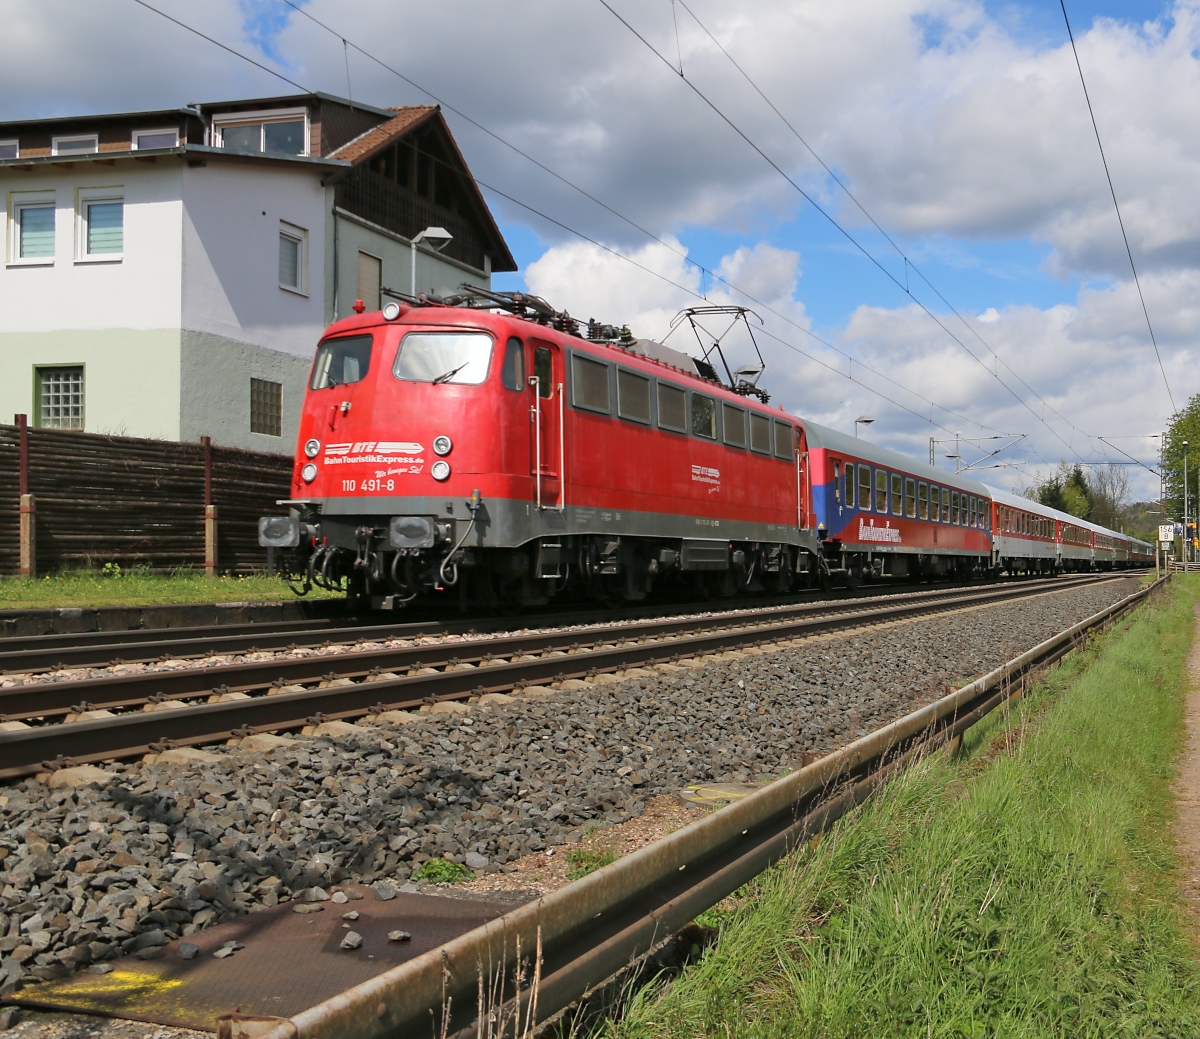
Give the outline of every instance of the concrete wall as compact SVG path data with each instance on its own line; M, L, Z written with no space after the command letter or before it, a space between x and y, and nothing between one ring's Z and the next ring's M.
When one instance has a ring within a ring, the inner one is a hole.
M0 421L9 422L14 414L26 413L34 423L36 414L34 367L40 365L84 365L84 419L87 432L180 440L180 334L178 329L107 328L98 330L0 331L0 356L3 360L3 376L0 380Z
M334 249L328 249L326 267L327 285L325 307L327 323L350 315L357 295L358 255L361 250L382 260L382 285L408 294L411 286L411 242L405 238L333 209L333 191L329 189L328 234L337 236L337 266L335 278ZM431 292L441 295L457 292L463 282L490 287L490 272L482 272L418 246L417 263L417 293ZM337 297L335 314L334 298L335 290Z
M205 333L183 331L182 336L180 377L181 393L179 440L192 441L209 434L218 445L289 454L296 448L297 424L312 358L276 351ZM282 383L282 437L250 432L250 381L252 377Z
M301 167L294 169L220 160L183 171L182 329L310 358L324 326L326 226L324 209L327 190L320 185L321 170ZM279 239L282 220L307 232L307 286L304 295L279 287Z

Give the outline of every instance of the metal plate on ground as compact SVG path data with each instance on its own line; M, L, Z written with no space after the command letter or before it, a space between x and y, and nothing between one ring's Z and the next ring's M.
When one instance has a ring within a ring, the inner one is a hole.
M346 903L320 902L323 911L301 915L293 910L300 902L288 902L164 945L163 957L144 961L131 956L113 961L114 971L101 975L86 972L58 981L34 985L9 997L8 1002L29 1006L119 1017L159 1024L215 1030L216 1015L240 1007L243 1013L289 1017L440 945L513 908L509 905L459 898L401 892L389 901L380 901L366 888L363 898ZM339 944L351 929L364 937L362 948L342 951ZM195 959L182 960L177 947L189 941L201 949ZM213 954L232 940L246 946L219 960ZM386 936L395 929L411 932L411 940L391 943ZM358 910L359 919L345 922L342 913Z
M735 782L717 782L705 784L697 784L686 787L679 794L680 798L686 802L710 806L716 806L738 800L763 789L762 785L758 785Z

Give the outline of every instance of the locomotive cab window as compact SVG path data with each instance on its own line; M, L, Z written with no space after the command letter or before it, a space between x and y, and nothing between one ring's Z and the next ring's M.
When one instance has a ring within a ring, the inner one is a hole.
M717 436L717 421L716 402L711 398L694 392L691 396L691 432L695 435L706 439L715 440Z
M651 419L650 378L618 368L617 380L618 413L620 417L649 425Z
M886 514L888 510L887 506L888 502L887 495L887 473L883 470L875 470L875 511L881 514Z
M770 454L771 450L771 423L769 418L751 411L749 420L750 424L750 442L751 450L759 453Z
M867 511L871 511L871 471L868 466L859 464L858 469L858 498L859 508Z
M918 512L918 518L922 520L928 520L929 516L929 502L928 495L929 489L927 483L921 482L918 486L917 492Z
M546 346L536 346L534 356L534 375L537 380L538 395L543 398L551 398L553 391L552 351Z
M658 418L658 425L662 428L682 433L686 431L686 398L685 391L675 386L660 381L657 386Z
M365 378L369 370L372 348L372 336L367 335L338 338L327 340L320 344L314 360L310 388L316 390L340 386L358 382Z
M509 390L518 391L523 390L525 383L525 368L524 347L522 341L515 337L510 337L507 342L502 371L502 383Z
M848 508L855 509L855 468L853 464L847 464L845 470L845 503Z
M492 346L492 336L482 332L451 333L445 332L413 332L406 335L402 341L393 366L393 375L400 380L436 384L460 384L477 385L483 383L487 377Z
M607 365L584 355L572 353L571 358L571 378L572 402L575 407L609 414L611 410L610 403L609 370Z
M911 478L906 478L905 483L905 515L909 518L916 518L917 513L916 498L916 481Z
M746 414L743 409L727 403L722 403L722 411L724 442L728 445L746 448Z
M775 420L774 425L775 442L774 447L775 456L783 460L794 461L794 448L793 427L788 423Z

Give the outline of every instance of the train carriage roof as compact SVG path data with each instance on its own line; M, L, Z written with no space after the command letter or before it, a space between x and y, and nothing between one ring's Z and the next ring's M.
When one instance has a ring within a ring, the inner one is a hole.
M805 420L800 420L806 432L809 448L821 448L845 455L852 463L860 460L897 470L920 479L944 485L982 497L990 497L990 489L975 480L938 469L907 456L869 442Z

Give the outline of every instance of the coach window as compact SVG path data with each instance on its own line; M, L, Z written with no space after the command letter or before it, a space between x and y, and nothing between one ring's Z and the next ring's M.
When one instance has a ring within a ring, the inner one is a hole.
M840 462L835 460L833 463L833 490L835 502L839 504L842 502L842 479L841 466Z
M930 499L930 509L929 518L934 522L939 522L940 518L940 499L939 488L935 485L930 485L929 491Z
M959 516L960 496L958 491L951 491L950 523L956 526L959 522Z
M571 381L572 403L576 408L611 414L610 398L609 371L608 365L581 354L571 353Z
M743 409L727 403L722 403L722 411L724 442L728 445L744 448L747 446L746 437L746 413Z
M525 383L525 372L524 349L522 341L515 337L510 337L507 342L502 370L502 383L509 390L518 391L523 390Z
M911 478L907 478L905 482L905 515L909 518L915 518L917 514L916 497L916 481Z
M685 391L675 386L660 381L657 386L658 414L658 425L662 428L682 433L686 431L686 400Z
M903 505L903 478L901 475L892 473L891 476L891 511L894 516L901 516L904 514Z
M774 452L776 457L788 461L794 461L794 444L793 427L788 423L774 420Z
M845 470L845 503L847 508L851 509L855 508L855 468L853 464L847 464Z
M964 525L972 527L976 526L976 518L977 514L976 507L976 498L973 496L967 496L967 517Z
M651 420L650 379L635 373L618 368L617 373L617 385L618 413L620 417L642 423L649 424Z
M858 467L858 496L859 508L867 511L871 511L871 471L869 466L861 464Z
M771 420L765 416L752 412L749 417L750 431L750 442L751 450L759 453L770 454L771 450Z
M552 380L552 359L551 350L547 347L539 346L535 348L534 359L534 374L538 381L538 395L543 398L548 398L552 396L553 389Z
M713 399L694 392L691 396L691 432L695 435L706 439L715 440L717 436L716 415L716 404Z
M928 487L926 483L922 482L918 484L917 494L918 508L918 518L922 520L928 520L929 516Z
M875 472L875 511L881 514L886 514L888 510L887 485L887 472L878 468Z

